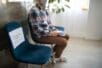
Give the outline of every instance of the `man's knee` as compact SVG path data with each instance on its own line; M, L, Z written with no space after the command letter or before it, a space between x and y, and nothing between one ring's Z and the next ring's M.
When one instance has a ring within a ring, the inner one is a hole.
M66 40L69 40L70 36L69 38L69 35L66 34L65 36Z
M60 39L59 44L59 45L64 46L68 45L67 44L67 40L63 38L64 39Z
M67 40L65 38L63 41L64 46L67 46Z

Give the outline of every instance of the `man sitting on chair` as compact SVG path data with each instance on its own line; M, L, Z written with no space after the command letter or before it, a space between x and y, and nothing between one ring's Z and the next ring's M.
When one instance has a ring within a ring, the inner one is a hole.
M36 0L36 5L32 7L29 13L28 17L28 19L29 17L28 22L30 22L31 26L33 29L34 34L36 34L35 40L37 41L35 42L42 43L51 44L55 44L54 49L53 49L55 53L55 58L60 59L58 60L64 61L64 60L61 56L61 55L63 52L63 51L67 45L67 41L69 40L69 36L65 34L64 33L57 30L51 23L50 18L49 20L49 15L45 8L46 2L48 0Z

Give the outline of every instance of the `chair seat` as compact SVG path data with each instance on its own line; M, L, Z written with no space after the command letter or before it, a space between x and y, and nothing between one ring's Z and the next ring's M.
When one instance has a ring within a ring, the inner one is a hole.
M30 45L26 45L26 49L24 46L24 49L17 48L16 53L16 58L19 58L17 60L28 63L37 64L42 64L46 63L46 62L51 56L51 49L49 47L41 45L36 45L28 44ZM17 51L21 53L19 53L17 55ZM21 50L22 50L22 51L21 52ZM46 54L45 55L45 53L46 53ZM40 60L40 61L39 62L39 60Z

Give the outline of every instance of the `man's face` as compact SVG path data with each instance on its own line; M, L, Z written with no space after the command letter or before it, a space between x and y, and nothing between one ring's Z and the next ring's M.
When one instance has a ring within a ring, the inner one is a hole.
M47 0L37 0L37 2L40 6L45 8Z

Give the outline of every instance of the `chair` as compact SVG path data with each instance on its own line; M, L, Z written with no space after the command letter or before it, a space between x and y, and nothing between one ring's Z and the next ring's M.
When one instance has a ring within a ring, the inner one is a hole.
M48 62L48 61L51 56L51 48L49 48L49 47L38 44L34 44L34 45L29 43L25 36L25 35L21 26L19 22L13 21L14 22L9 22L9 23L5 25L5 29L9 43L9 47L11 51L11 53L14 59L18 61L19 62L27 63L32 64L36 64L41 65L42 68L42 64L43 65Z
M30 22L28 20L29 29L32 39L34 42L38 43L36 40L36 34L34 34L33 29ZM51 45L52 53L52 64L55 64L54 57L55 59L53 49L54 45L55 44L49 44ZM55 26L55 28L59 30L64 32L64 27L60 26ZM40 42L40 44L41 44L41 43ZM45 42L45 44L46 44L46 43Z

